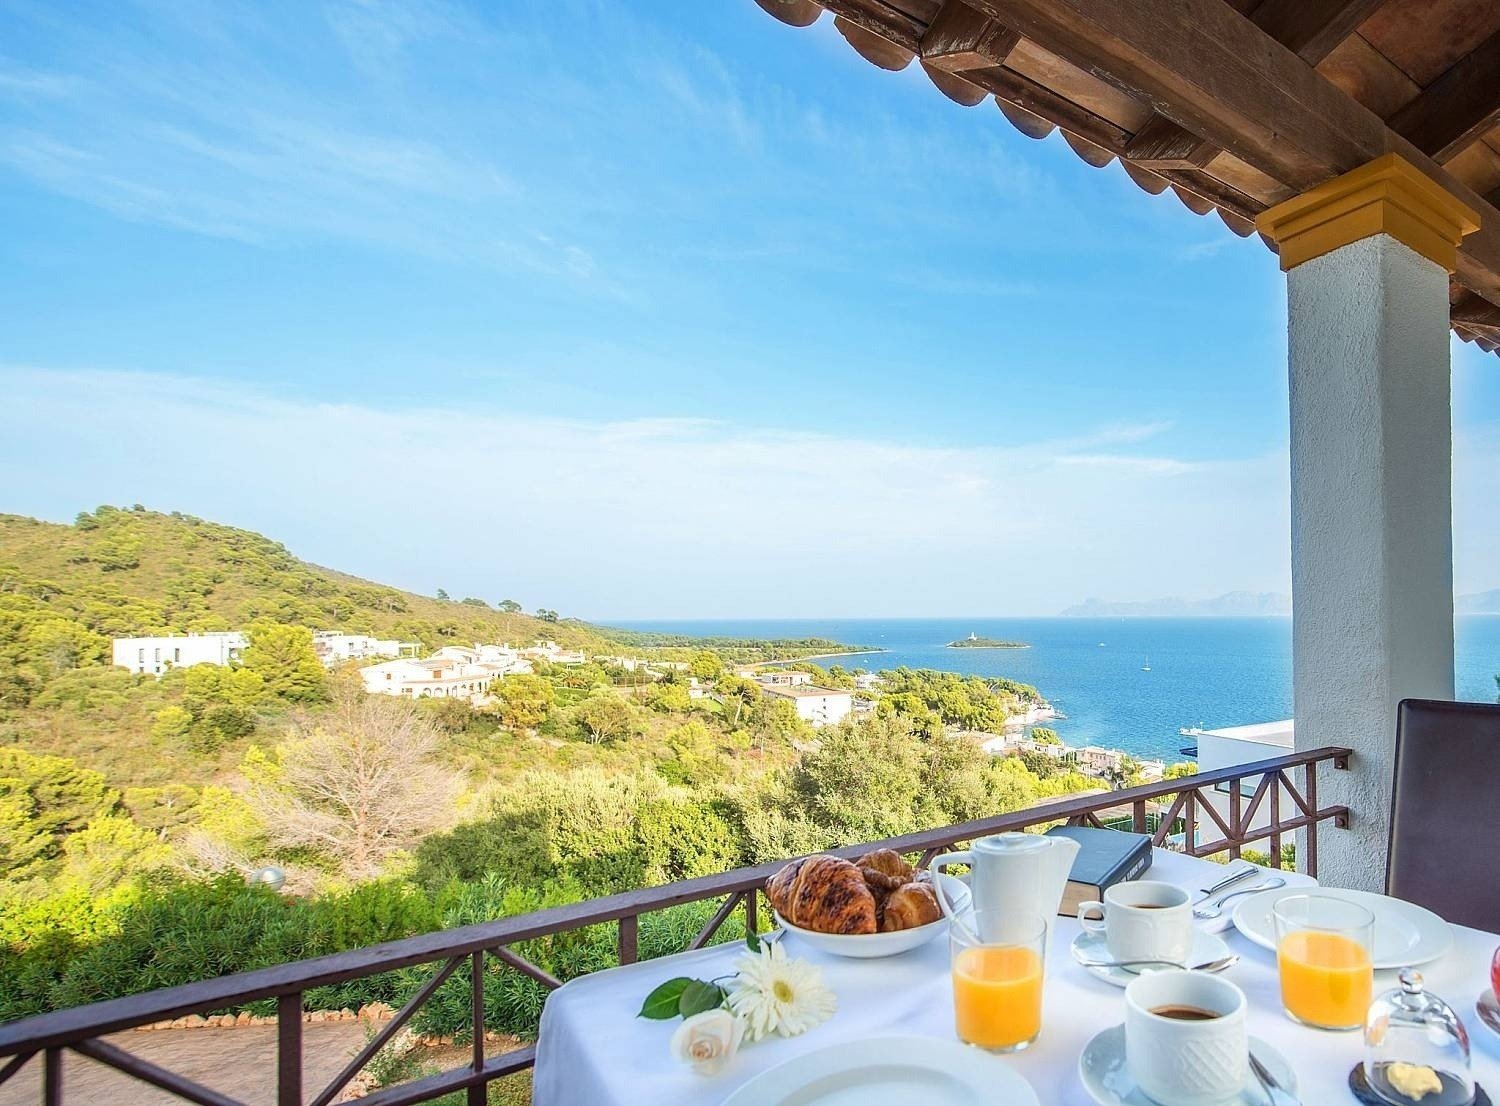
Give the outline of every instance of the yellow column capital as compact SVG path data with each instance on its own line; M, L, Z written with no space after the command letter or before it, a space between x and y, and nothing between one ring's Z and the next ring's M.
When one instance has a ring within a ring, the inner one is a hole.
M1383 232L1452 273L1455 269L1457 248L1464 236L1479 229L1480 216L1441 185L1393 152L1266 210L1256 220L1257 229L1277 243L1282 270L1289 270L1350 243Z

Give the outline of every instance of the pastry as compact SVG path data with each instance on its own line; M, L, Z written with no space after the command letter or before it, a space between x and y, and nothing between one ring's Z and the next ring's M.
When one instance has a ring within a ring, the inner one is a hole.
M933 888L927 883L908 882L892 892L885 900L880 932L890 932L915 928L938 920L942 916Z
M877 932L877 919L875 898L857 867L848 861L829 856L819 855L793 861L774 874L767 883L766 892L772 905L785 921L800 928L831 934L869 934Z

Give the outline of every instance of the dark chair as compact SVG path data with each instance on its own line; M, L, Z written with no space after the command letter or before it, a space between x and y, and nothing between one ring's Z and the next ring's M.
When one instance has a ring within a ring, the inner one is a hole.
M1500 824L1496 820L1500 790L1500 705L1411 699L1400 702L1398 709L1387 879L1387 893L1432 910L1449 922L1492 931L1500 929Z

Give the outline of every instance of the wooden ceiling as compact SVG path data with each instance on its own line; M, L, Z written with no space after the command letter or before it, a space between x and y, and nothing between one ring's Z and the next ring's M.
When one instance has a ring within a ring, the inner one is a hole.
M993 98L1004 118L1032 139L1058 130L1077 156L1100 168L1117 159L1134 183L1154 194L1169 190L1199 216L1215 212L1236 235L1250 236L1259 211L1387 153L1398 152L1481 214L1482 228L1464 240L1450 291L1452 327L1461 337L1495 353L1500 347L1500 0L755 0L764 10L792 26L809 26L828 10L849 45L872 64L895 72L917 61L940 92L969 108Z

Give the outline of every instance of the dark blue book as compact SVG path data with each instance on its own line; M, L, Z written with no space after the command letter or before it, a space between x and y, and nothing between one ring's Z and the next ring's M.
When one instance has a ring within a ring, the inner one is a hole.
M1066 836L1078 842L1080 849L1075 858L1059 910L1062 916L1076 917L1078 905L1083 902L1100 900L1104 891L1114 884L1138 878L1148 870L1152 861L1151 839L1148 835L1116 830L1077 826L1056 826L1046 832L1050 836Z

